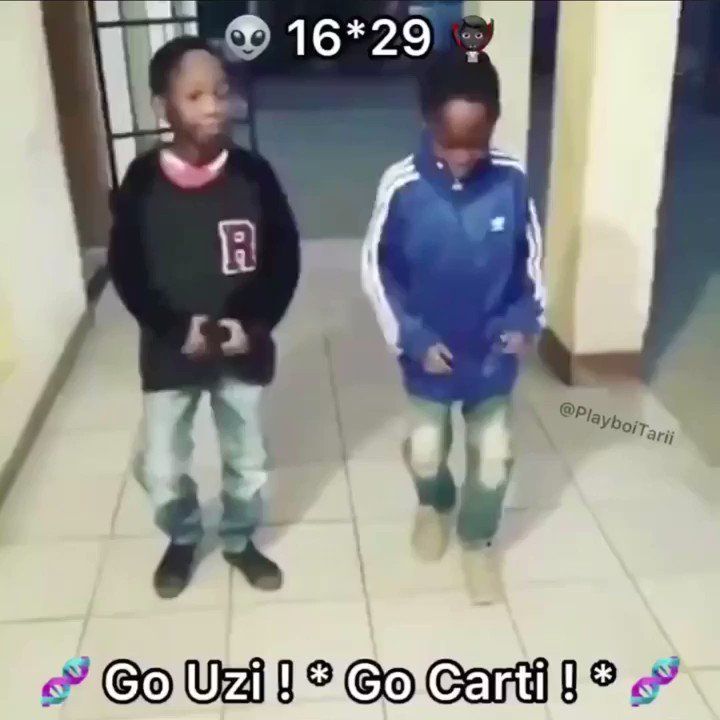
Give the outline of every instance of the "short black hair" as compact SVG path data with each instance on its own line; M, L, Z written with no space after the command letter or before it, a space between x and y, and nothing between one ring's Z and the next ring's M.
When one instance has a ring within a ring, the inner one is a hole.
M177 68L185 55L190 51L203 50L211 54L215 54L209 43L204 39L197 36L186 35L177 37L169 41L156 51L151 60L149 67L149 84L153 96L164 96L168 92L171 75Z
M469 27L476 29L484 29L488 26L484 19L479 16L475 15L470 15L463 18L463 24Z
M431 59L420 79L420 103L423 116L428 117L433 115L450 100L461 99L482 103L494 111L497 116L500 112L500 87L498 73L487 55L481 51L477 63L469 62L464 52L456 49L452 52L445 52Z

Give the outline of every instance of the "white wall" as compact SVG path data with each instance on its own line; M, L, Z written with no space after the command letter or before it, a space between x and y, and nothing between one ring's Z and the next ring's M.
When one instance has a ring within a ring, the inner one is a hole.
M549 282L549 324L567 348L576 353L640 352L650 304L658 204L660 200L680 8L680 2L647 3L642 0L605 0L598 2L562 2L560 8L553 127L553 156L548 204L546 272Z
M637 351L641 349L649 312L654 262L657 211L661 196L680 8L680 2L646 3L642 0L605 0L596 7L596 60L589 128L590 150L585 171L583 222L589 233L598 232L593 241L584 243L579 265L584 287L577 299L576 318L576 347L579 352L602 352L607 349Z
M4 463L48 378L86 306L78 244L60 144L40 6L37 1L0 3L0 82L3 88L3 110L0 115L0 201L2 224L0 235L0 284L6 314L11 314L14 363L11 374L0 383L0 466Z

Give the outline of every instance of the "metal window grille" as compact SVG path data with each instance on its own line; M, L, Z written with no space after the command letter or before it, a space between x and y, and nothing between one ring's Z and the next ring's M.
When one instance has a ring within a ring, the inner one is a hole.
M90 14L96 65L101 93L101 103L107 136L112 191L116 190L129 163L133 157L159 141L172 138L169 128L158 123L151 108L147 76L147 66L150 58L157 48L172 37L182 34L198 34L198 12L182 12L187 3L174 1L158 2L144 2L140 0L87 0ZM257 144L254 97L251 74L247 73L245 65L231 67L229 74L233 92L232 131L245 126L250 147L255 151Z

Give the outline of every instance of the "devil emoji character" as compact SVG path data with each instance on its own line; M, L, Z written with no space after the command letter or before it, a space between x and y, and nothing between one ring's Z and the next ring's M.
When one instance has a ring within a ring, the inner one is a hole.
M492 19L488 24L482 17L472 15L464 18L462 24L455 23L453 26L453 36L458 46L465 49L468 62L478 62L480 54L492 39L494 30L494 23Z

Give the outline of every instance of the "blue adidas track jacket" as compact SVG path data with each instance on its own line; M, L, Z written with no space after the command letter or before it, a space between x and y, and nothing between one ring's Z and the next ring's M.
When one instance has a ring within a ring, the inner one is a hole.
M408 394L437 402L463 401L473 403L510 392L517 377L518 359L498 352L499 335L510 330L536 335L544 325L544 295L541 280L542 250L540 232L533 203L528 194L527 178L520 164L510 156L494 151L461 182L454 179L447 166L433 155L430 139L424 136L419 152L387 168L381 180L362 253L363 284L387 342L398 355ZM428 349L440 341L454 353L453 372L448 376L429 375L421 365Z

